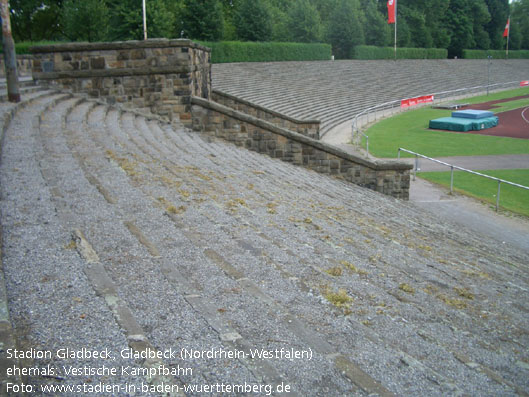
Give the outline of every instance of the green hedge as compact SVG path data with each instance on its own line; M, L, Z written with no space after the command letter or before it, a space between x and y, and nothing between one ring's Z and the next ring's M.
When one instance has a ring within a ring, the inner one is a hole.
M463 59L485 59L489 56L491 56L495 59L505 59L507 58L505 50L463 50ZM516 50L512 51L509 51L508 58L511 59L529 59L529 50Z
M19 42L15 43L15 48L16 54L32 54L29 50L30 47L38 45L47 45L56 44L59 42L47 41L40 41L38 42ZM0 53L3 53L3 46L0 45Z
M397 59L446 59L448 55L448 51L445 49L431 48L397 48ZM353 59L369 60L378 59L394 59L394 47L379 47L373 46L361 45L355 47L354 50Z
M212 63L247 62L286 61L301 61L324 60L330 60L331 56L331 46L327 44L289 43L265 42L199 42L212 49Z

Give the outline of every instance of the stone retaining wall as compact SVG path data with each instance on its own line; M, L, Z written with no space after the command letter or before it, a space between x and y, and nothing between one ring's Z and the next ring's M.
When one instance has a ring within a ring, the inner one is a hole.
M279 127L294 131L319 141L320 121L316 120L299 120L252 103L238 97L216 90L212 90L212 99L216 102L241 112L263 120L265 120Z
M126 106L147 110L171 119L180 117L181 122L191 123L190 104L191 96L206 98L211 97L211 75L210 50L189 40L178 40L152 39L154 40L104 43L73 43L33 47L33 78L40 83L48 83L77 92L87 93L92 96L103 98L110 103L118 102Z
M17 74L19 77L26 76L31 76L33 59L32 55L26 54L16 55L17 65ZM4 60L3 56L0 56L0 77L5 79L5 67Z
M274 125L268 122L208 100L192 97L192 125L194 130L203 132L229 141L252 150L269 155L276 158L312 169L318 172L338 176L348 181L397 198L409 200L410 171L413 166L397 161L373 161L352 155L332 146L305 136Z

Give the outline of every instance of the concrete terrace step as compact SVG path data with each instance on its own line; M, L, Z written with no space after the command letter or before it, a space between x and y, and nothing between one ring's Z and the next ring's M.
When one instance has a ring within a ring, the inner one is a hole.
M487 60L403 60L398 62L388 61L287 62L240 64L221 64L213 65L213 88L283 113L295 118L306 118L322 120L321 130L326 131L343 121L352 119L354 115L368 107L389 101L437 92L487 84ZM528 60L494 60L490 70L491 82L496 83L520 80L527 80ZM337 112L329 113L329 109L340 108ZM361 108L355 105L363 101Z
M149 381L180 385L191 383L288 383L299 396L378 395L515 394L527 389L527 342L528 254L506 246L494 247L488 239L441 222L410 204L183 129L77 97L50 93L36 97L14 115L6 130L0 167L2 226L4 239L3 262L12 326L26 347L49 348L93 346L118 350L151 347L160 351L171 348L223 349L288 348L313 351L313 360L196 360L179 364L192 367L194 373ZM33 377L34 384L54 383L77 384L83 379L65 376L63 380ZM137 384L148 381L139 375L117 377L112 382ZM176 362L140 363L120 358L115 365L172 365Z

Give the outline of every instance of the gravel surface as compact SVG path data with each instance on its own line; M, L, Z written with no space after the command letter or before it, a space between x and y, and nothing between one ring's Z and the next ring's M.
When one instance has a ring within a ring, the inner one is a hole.
M10 319L22 349L55 350L65 348L113 351L112 360L40 358L20 361L20 367L65 366L100 368L106 364L116 368L186 367L193 371L163 378L165 385L250 384L262 389L246 393L230 392L225 395L267 395L266 386L290 385L295 396L381 395L519 395L529 388L528 252L506 244L499 247L488 238L441 220L408 202L404 202L194 133L177 125L172 126L68 95L40 92L27 99L5 130L0 168L3 257ZM109 376L77 376L59 371L56 377L29 375L26 382L33 385L120 385L116 395L166 395L125 389L125 385L160 385L160 378L127 373ZM247 357L196 357L188 361L170 357L155 361L121 357L121 350L140 351L143 345L160 352L185 348L213 352L294 351L311 357L254 359Z

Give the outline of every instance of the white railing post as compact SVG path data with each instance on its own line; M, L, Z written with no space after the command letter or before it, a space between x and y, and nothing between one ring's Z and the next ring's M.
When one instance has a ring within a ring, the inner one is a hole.
M500 210L499 209L500 195L501 184L501 181L502 180L498 179L498 188L497 192L496 207L496 211Z
M450 190L450 194L453 194L453 189L454 173L454 168L455 167L451 166L451 175Z

